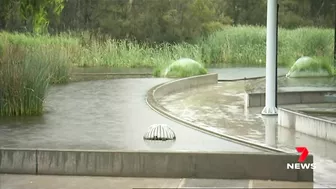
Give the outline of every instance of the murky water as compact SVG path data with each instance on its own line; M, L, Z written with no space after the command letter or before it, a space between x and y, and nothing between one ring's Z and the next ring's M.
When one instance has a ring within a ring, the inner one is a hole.
M257 151L257 150L220 139L183 126L163 117L150 109L145 102L146 92L152 87L169 80L165 79L119 79L117 80L110 80L83 82L74 83L52 87L46 100L46 113L41 117L15 118L1 118L0 123L0 147L19 147L71 149L96 149L125 150L155 150L194 151ZM151 124L156 124L163 123L169 125L175 132L177 137L176 141L169 145L153 144L143 141L143 136Z

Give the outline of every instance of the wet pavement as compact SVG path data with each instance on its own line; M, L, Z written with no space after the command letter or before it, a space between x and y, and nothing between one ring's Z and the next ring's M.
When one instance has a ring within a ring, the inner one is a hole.
M169 80L165 79L129 79L107 80L73 83L66 85L60 85L52 87L47 98L45 107L46 113L41 117L0 118L0 147L35 148L76 149L132 150L171 151L259 151L259 150L231 142L202 133L198 131L179 124L166 118L151 110L145 102L145 96L148 90L152 87ZM150 125L160 123L169 125L175 132L177 138L175 142L167 144L144 142L143 137Z
M314 156L314 160L317 167L314 171L314 177L317 187L336 187L336 182L334 178L336 178L336 144L284 128L284 127L268 125L270 119L275 119L275 124L278 117L270 116L263 116L260 114L263 107L244 109L244 88L247 81L237 81L235 82L221 82L216 85L208 86L170 95L164 98L160 103L174 115L209 130L238 137L248 141L264 144L291 152L295 152L295 146L306 146ZM329 106L335 106L335 103L329 103Z
M46 176L24 175L0 175L0 189L80 189L120 189L161 188L203 188L201 189L212 188L312 188L313 184L308 182L280 182L272 181L250 180L232 180L210 179L195 179L181 178L177 179L163 178L153 178L109 177L89 177L81 176L83 177L75 176Z

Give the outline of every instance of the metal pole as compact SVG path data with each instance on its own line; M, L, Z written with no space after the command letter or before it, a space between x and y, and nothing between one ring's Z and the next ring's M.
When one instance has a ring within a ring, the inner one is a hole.
M277 4L277 0L268 0L267 3L267 28L266 51L266 85L265 102L265 106L261 113L264 115L277 115L277 109L275 106L275 82L276 76L275 72L276 66L276 30Z
M279 9L279 4L277 4L277 9L276 24L276 63L275 78L276 76L275 81L275 106L277 109L278 105L277 103L278 89L278 29L279 29L278 25Z

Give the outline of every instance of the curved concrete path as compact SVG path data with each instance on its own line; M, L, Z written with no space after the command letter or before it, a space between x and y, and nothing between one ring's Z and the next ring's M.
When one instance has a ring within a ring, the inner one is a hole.
M267 125L267 118L263 120L260 114L263 107L244 109L244 89L245 81L230 81L226 82L221 82L217 85L213 86L207 86L193 90L170 95L161 102L163 106L175 115L182 119L214 132L226 134L238 137L248 141L266 145L290 152L295 152L295 147L301 145L307 147L314 156L314 162L318 165L314 172L315 187L336 187L336 181L332 178L336 178L336 152L332 149L336 149L336 144L325 141L296 132L291 131L281 127L273 128ZM245 69L246 72L240 71L231 68L221 70L221 80L243 79L250 74L248 69ZM260 77L264 76L263 72L265 68L254 69L253 77ZM226 78L225 73L235 73L233 74L228 74Z

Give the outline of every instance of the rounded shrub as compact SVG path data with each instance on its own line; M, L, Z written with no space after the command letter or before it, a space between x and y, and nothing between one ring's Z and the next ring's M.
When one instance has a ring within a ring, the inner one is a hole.
M286 75L288 77L315 77L332 76L333 74L333 70L331 66L330 61L325 58L313 58L306 56L299 58L293 65L289 71Z
M169 65L165 70L163 74L164 77L180 78L184 77L188 77L198 75L202 75L207 73L207 71L204 66L200 63L188 58L182 58L178 60Z

